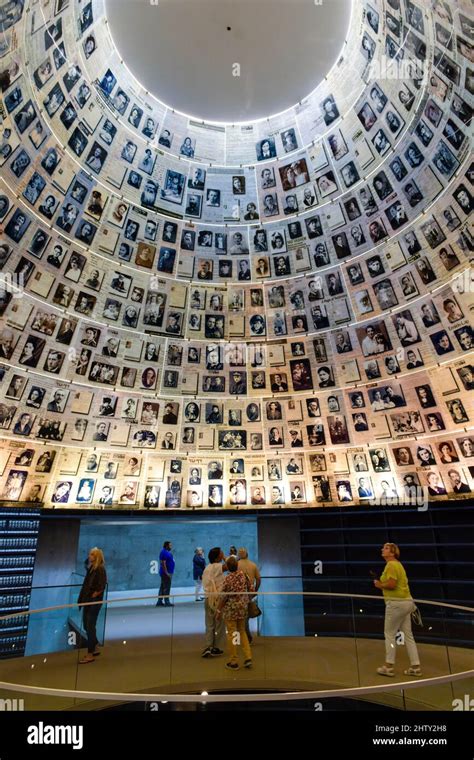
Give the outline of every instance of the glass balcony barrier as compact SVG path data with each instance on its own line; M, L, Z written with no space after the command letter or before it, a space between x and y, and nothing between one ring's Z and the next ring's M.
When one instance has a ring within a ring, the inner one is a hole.
M331 699L360 700L372 706L405 710L458 710L466 695L474 693L473 644L473 608L426 600L415 600L424 624L412 626L419 651L422 675L415 677L403 674L409 666L406 643L400 631L396 638L396 662L393 677L381 676L376 669L384 664L384 601L379 596L281 590L260 591L256 599L262 615L249 621L252 667L244 667L245 652L238 646L239 670L228 670L229 654L225 639L213 643L225 652L205 657L205 601L195 601L195 592L170 594L170 606L156 606L158 594L103 599L97 623L98 654L89 663L83 663L87 650L83 620L84 608L76 604L81 584L33 589L29 612L13 607L0 616L0 705L5 709L43 710L98 709L136 702L158 710L164 703L267 702L313 700L314 709ZM286 586L272 578L272 587ZM233 641L239 641L238 630Z

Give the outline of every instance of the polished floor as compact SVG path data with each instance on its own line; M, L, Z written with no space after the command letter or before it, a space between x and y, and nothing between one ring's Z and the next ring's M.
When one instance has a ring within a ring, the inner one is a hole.
M100 656L90 665L77 665L82 652L75 650L2 661L0 672L2 681L70 690L130 693L135 692L165 694L208 691L267 690L318 690L350 688L397 683L408 680L402 673L407 664L406 653L400 646L395 679L386 679L376 674L376 669L383 661L383 641L363 638L307 637L273 637L255 636L253 648L253 669L232 672L225 669L226 656L203 660L200 655L203 648L203 634L194 629L204 622L201 603L186 602L169 609L157 609L151 604L115 607L108 610L106 644ZM416 689L387 691L369 695L367 699L402 709L452 710L453 699L462 697L474 689L474 678L438 685L425 684ZM421 643L419 648L425 679L469 670L473 664L472 650ZM66 697L0 692L0 698L21 697L25 702L25 709L89 709L106 704Z

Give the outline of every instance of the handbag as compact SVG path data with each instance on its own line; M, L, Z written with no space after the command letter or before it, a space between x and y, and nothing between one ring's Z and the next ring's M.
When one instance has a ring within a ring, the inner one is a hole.
M411 613L411 619L413 623L414 624L421 627L425 627L424 626L421 614L419 609L415 606L412 612Z
M248 618L256 618L263 614L255 600L255 599L249 599L248 606ZM252 583L248 574L245 574L247 585L247 591L251 591Z
M254 600L250 600L248 604L248 617L251 618L256 618L263 614L259 607L256 601Z

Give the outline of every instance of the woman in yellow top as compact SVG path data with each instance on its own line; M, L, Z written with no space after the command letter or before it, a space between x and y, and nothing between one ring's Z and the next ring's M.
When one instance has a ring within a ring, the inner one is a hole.
M384 630L386 655L385 664L377 669L378 674L393 677L396 654L396 636L399 630L404 636L404 641L410 662L410 667L404 671L404 675L415 676L422 676L417 647L413 635L411 625L411 614L416 608L411 595L405 570L399 559L400 555L399 547L392 543L385 543L381 551L382 556L387 564L379 580L374 580L375 587L383 591L385 602L385 621Z

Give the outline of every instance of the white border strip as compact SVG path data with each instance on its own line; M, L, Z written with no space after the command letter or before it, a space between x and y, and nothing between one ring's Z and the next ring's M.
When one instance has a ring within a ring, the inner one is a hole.
M351 697L390 691L413 689L429 685L438 685L463 680L474 676L474 670L470 670L459 673L408 682L400 682L364 687L355 687L331 690L268 693L224 694L161 694L128 692L97 692L37 687L0 681L0 688L22 693L82 699L91 699L105 701L137 701L141 702L156 701L181 702L235 702L250 701L254 702L300 700L318 698ZM241 688L245 688L245 682L241 682Z

